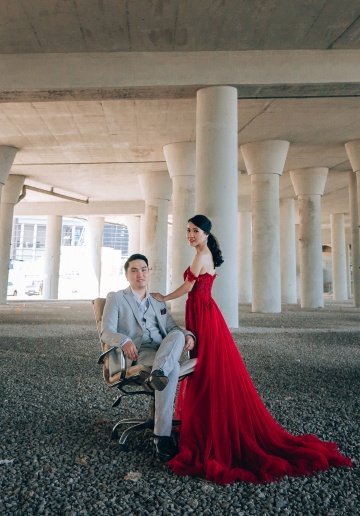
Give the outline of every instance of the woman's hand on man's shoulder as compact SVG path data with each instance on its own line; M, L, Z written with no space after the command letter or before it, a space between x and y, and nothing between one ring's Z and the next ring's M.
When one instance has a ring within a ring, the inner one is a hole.
M151 296L155 299L160 302L164 302L164 296L162 294L158 293L150 293Z

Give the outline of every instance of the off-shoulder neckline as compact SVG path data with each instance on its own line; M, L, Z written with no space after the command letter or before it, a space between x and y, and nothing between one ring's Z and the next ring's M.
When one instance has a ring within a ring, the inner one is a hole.
M185 270L188 271L192 274L194 278L198 278L202 276L209 275L207 276L213 277L217 276L217 273L211 274L207 272L202 274L200 274L197 276L195 276L192 272L190 268L190 266L187 266L189 267Z

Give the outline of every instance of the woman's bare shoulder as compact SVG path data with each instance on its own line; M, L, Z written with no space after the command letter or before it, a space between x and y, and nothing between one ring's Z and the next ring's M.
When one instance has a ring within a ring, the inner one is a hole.
M190 268L193 273L198 276L199 274L212 273L214 268L212 256L211 252L207 249L200 252L195 256Z

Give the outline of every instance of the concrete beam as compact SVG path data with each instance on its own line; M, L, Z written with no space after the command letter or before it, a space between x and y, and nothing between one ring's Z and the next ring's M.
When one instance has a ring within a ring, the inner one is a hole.
M203 87L227 84L238 88L239 97L292 96L296 95L327 96L358 95L360 82L360 50L284 50L280 51L178 52L129 52L52 54L0 55L0 100L7 102L57 99L124 98L151 98L169 96L175 97L194 96L196 91Z
M115 215L142 214L145 212L145 202L141 201L125 201L91 202L87 205L74 202L43 202L39 203L27 202L21 202L16 205L14 211L14 216L45 216L50 215L77 216L100 215L98 216Z

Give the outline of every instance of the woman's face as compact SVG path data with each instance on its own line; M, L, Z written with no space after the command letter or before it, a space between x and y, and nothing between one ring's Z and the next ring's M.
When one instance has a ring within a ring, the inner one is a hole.
M188 221L187 230L187 238L189 242L190 246L195 247L202 244L206 242L207 238L207 236L204 231L196 226L192 223Z

